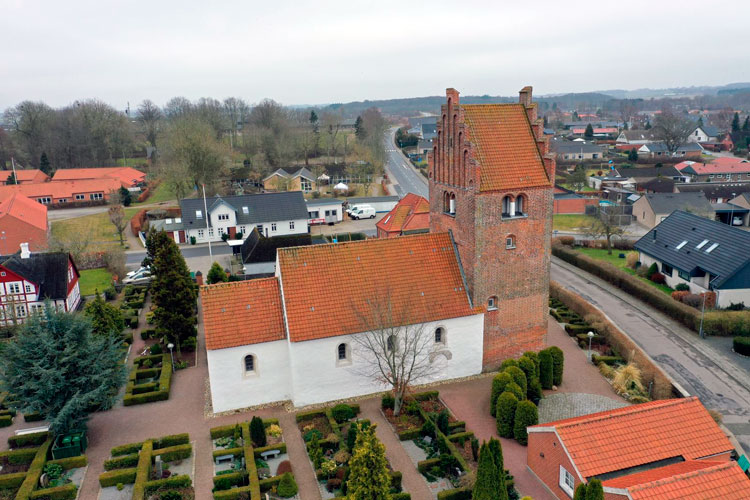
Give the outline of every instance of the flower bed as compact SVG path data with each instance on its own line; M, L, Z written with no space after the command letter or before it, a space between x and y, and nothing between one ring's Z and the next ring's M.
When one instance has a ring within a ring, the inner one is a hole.
M138 357L134 361L134 366L130 373L123 402L125 406L148 403L155 401L168 400L171 386L172 370L171 358L169 354L158 354Z
M192 484L192 448L188 434L178 434L155 438L151 438L146 441L117 446L111 449L111 458L104 462L105 472L99 475L99 482L103 491L109 488L132 490L132 500L144 500L155 494L161 495L171 491L181 493L183 500L192 500L194 496ZM157 456L163 471L158 474Z

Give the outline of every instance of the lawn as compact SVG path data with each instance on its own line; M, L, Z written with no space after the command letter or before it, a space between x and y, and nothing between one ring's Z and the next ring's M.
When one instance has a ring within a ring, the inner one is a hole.
M101 250L105 250L120 243L115 229L109 219L107 211L101 213L64 220L52 221L51 226L52 236L60 238L64 241L70 239L72 235L88 239L91 243L90 251ZM129 207L125 209L125 215L128 221L140 210L138 207ZM130 230L128 225L124 231Z
M555 214L553 217L553 229L563 231L576 231L588 225L591 219L589 216L578 214Z
M160 203L160 202L171 201L176 199L176 195L172 191L169 186L166 182L160 182L157 186L151 193L149 197L145 201L141 203L133 203L134 206L138 205Z
M101 293L112 284L112 275L106 268L97 268L99 269L84 270L80 272L80 278L79 283L81 296L93 295L97 289Z
M595 259L607 262L632 275L637 276L636 272L626 266L626 258L619 258L619 254L623 254L627 257L628 254L637 252L633 250L629 251L613 249L612 251L612 255L608 255L606 249L576 248L577 251ZM663 292L671 296L671 294L674 290L665 285L655 283L643 277L638 278Z
M587 185L582 187L583 188L577 191L584 192L598 192L598 190ZM572 186L568 184L562 184L561 187L568 189L572 191L576 191L573 186Z

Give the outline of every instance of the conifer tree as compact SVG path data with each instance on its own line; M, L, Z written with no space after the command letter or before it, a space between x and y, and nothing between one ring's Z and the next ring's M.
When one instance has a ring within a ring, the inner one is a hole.
M504 461L501 443L498 439L492 437L488 443L488 447L493 456L498 479L498 493L497 500L508 500L509 496L507 491L506 476L504 465Z
M750 131L750 116L747 116L742 126L741 130L744 132L746 132Z
M575 490L574 499L575 500L586 500L586 484L582 483L581 482Z
M257 416L253 416L251 420L249 429L251 438L255 447L261 447L266 446L267 443L265 427L261 418Z
M308 445L308 454L313 465L315 469L318 469L322 463L323 455L318 436L315 432Z
M592 139L594 136L594 132L591 123L588 123L585 129L584 136L584 137L588 139Z
M212 284L229 281L228 280L227 274L218 262L214 262L208 272L207 277L207 283Z
M586 489L586 500L604 500L604 495L602 483L599 479L593 479L588 482Z
M40 157L40 163L39 161L41 171L49 176L51 176L53 172L52 173L52 168L48 158L46 154L46 152L42 152L41 156Z
M94 300L85 305L83 313L91 321L93 333L101 335L121 335L125 326L125 322L121 310L114 306L105 302L96 289L96 295Z
M352 457L349 462L350 473L347 488L347 500L371 500L376 499L391 500L392 496L390 492L391 486L391 477L388 470L388 465L383 444L378 440L375 434L375 426L371 426L359 432Z
M544 389L552 389L554 378L554 374L553 359L551 354L547 349L540 351L539 355L540 365L540 383Z
M527 427L538 424L538 411L536 405L530 401L526 400L518 403L515 414L514 429L514 436L517 442L523 445L527 445L528 441Z
M735 112L733 118L731 125L731 130L734 134L735 133L740 131L740 120L738 112Z
M10 389L14 398L18 403L16 409L24 413L38 412L48 422L53 433L60 434L76 429L85 428L89 413L95 408L109 409L114 403L118 389L126 381L126 371L123 364L119 340L107 335L93 335L90 321L84 316L56 311L50 303L46 303L42 313L33 315L20 327L17 337L5 345L3 355L0 359L0 381L3 387Z
M472 491L472 500L498 500L499 484L496 466L492 452L486 442L481 445L477 470L476 482Z
M511 392L504 392L498 397L496 413L497 417L497 429L499 436L507 438L513 438L515 416L518 400Z

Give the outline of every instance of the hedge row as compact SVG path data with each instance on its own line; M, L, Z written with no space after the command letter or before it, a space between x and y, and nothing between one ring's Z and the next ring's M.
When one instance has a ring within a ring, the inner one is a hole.
M254 456L251 436L248 421L241 424L245 464L248 475L251 497L251 498L260 499L260 488L258 474Z
M213 496L214 500L238 500L240 496L246 493L250 493L252 494L254 486L243 486L243 487L228 489L230 490L217 491L213 492ZM259 498L260 492L256 497L251 496L252 499Z
M733 340L733 348L736 353L746 356L750 356L750 337L735 337Z
M136 469L134 466L133 468L110 470L99 475L99 482L102 487L108 487L115 486L120 483L125 484L131 484L135 482L136 478Z
M243 486L247 475L246 471L240 471L242 472L237 472L218 475L213 477L214 488L216 489L220 483L224 483L231 488L237 486Z
M71 457L47 461L47 464L55 464L61 466L65 471L76 468L84 467L89 464L86 455L81 455L79 456Z
M253 449L254 455L256 457L260 457L262 453L267 451L274 450L279 450L282 454L287 452L287 446L285 442L282 442L277 444Z
M164 462L168 462L186 459L192 455L192 444L185 444L183 445L179 445L153 450L152 457L161 456L161 460Z
M171 385L172 369L171 356L168 354L161 355L162 361L162 365L158 383L158 390L137 394L133 392L135 385L135 373L139 371L135 367L131 373L130 379L126 387L126 393L123 399L124 406L128 406L166 400L168 399Z
M178 434L164 436L159 438L151 438L153 445L153 449L158 449L180 445L188 444L190 441L188 433L182 433Z
M39 448L36 455L28 469L25 478L16 495L16 500L29 500L33 491L37 484L42 473L43 467L46 461L47 454L52 444L52 439L50 438L45 441Z
M231 455L236 458L244 456L244 447L237 447L235 448L230 448L215 450L212 453L213 458L214 460L218 457L227 455Z
M0 475L0 489L14 489L19 487L24 481L26 477L26 472L19 472L17 473Z
M703 326L705 334L719 336L750 336L750 311L714 311L705 313Z
M234 430L239 424L231 424L227 425L214 427L210 429L210 434L212 439L216 439L224 437L230 437L234 435ZM271 425L279 425L279 420L276 418L268 418L263 420L264 427L268 427ZM321 412L317 410L313 412L317 414ZM312 412L304 412L307 413L314 413Z
M23 449L7 451L0 453L0 458L7 458L8 463L13 465L30 464L34 459L37 453L39 448L25 448Z
M136 475L132 495L132 500L144 500L145 496L145 486L150 477L151 469L151 454L153 450L153 446L151 441L146 441L141 449L139 460L136 470Z
M10 436L8 439L9 446L12 448L18 448L27 446L31 445L38 446L44 443L49 437L49 433L45 431L41 432L22 435L14 436Z
M11 415L7 414L5 415L0 415L0 427L7 427L13 424L13 418Z
M163 479L155 480L146 482L144 487L146 495L149 495L163 488L177 489L178 488L187 488L192 486L191 478L187 475L179 475Z
M110 452L112 457L115 457L137 453L140 451L144 444L144 442L138 442L136 443L131 443L117 446L112 448Z
M78 487L74 484L70 483L68 484L56 487L37 490L32 492L29 498L31 499L56 500L72 500L76 499Z
M472 496L472 490L469 488L459 488L457 489L445 490L438 493L437 500L471 500Z

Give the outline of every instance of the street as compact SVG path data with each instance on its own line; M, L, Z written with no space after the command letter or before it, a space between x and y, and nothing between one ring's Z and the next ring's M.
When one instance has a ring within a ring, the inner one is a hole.
M553 257L550 277L567 289L573 291L601 310L625 333L660 365L663 370L692 395L697 396L707 408L719 411L723 416L723 422L735 435L746 452L750 450L750 383L748 379L748 360L739 357L731 351L731 339L713 338L702 340L694 333L651 307L584 271Z
M386 169L399 197L403 198L407 193L412 192L429 200L428 180L413 168L408 159L401 152L394 143L394 139L396 128L392 128L385 132L384 141L384 145L387 156Z

